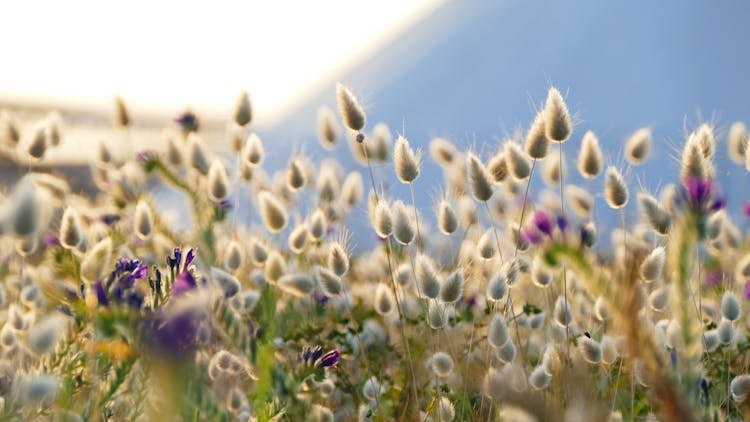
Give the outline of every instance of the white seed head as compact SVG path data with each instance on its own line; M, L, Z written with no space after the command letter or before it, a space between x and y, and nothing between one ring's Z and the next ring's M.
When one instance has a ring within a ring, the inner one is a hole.
M644 217L656 232L662 235L667 235L671 227L671 216L667 210L651 195L645 192L641 192L637 196L638 201Z
M259 166L263 162L265 155L263 144L259 136L255 133L251 133L246 141L241 155L244 163L248 166L252 168Z
M535 256L532 262L531 269L531 279L536 286L543 288L548 287L552 282L554 278L552 271L547 267L540 256Z
M207 175L209 170L209 163L202 138L194 132L192 132L187 136L189 160L191 167L203 175Z
M443 199L438 206L437 218L439 230L445 235L451 235L458 227L458 218L452 206L447 200Z
M498 185L503 183L508 178L509 172L508 164L506 159L505 152L501 150L491 157L487 165L487 171L491 177L493 182Z
M288 217L284 206L268 191L261 191L258 195L258 201L260 214L265 225L268 230L273 233L277 233L284 229L288 221Z
M745 124L741 122L736 122L730 127L727 140L729 156L733 161L739 164L745 163L745 159L748 141L748 133Z
M78 212L73 207L67 207L62 217L60 229L60 234L59 238L62 246L67 249L76 249L84 240L84 236Z
M493 317L488 329L487 336L489 344L496 349L500 348L510 341L509 331L502 314L496 313Z
M350 172L344 180L341 190L341 200L350 208L352 208L361 201L364 194L364 186L361 174L358 172Z
M443 138L434 138L430 141L429 150L431 156L435 162L444 167L448 166L454 163L454 162L460 154L454 145L449 141Z
M550 186L558 186L561 180L565 178L566 170L566 162L563 155L562 164L559 155L554 157L552 155L543 161L542 174L544 182Z
M732 397L736 402L741 403L745 401L750 393L750 375L739 375L733 378L729 386Z
M648 282L652 282L658 279L661 275L666 259L666 252L664 246L659 246L652 250L643 261L640 267L640 272L643 279Z
M309 216L308 228L310 236L313 240L319 241L325 236L327 227L327 223L325 213L321 209L317 209Z
M608 305L605 298L603 296L599 296L595 302L594 307L594 315L599 321L603 322L609 320L611 317L611 313Z
M582 140L577 162L579 171L584 178L591 179L597 177L602 170L603 166L603 156L598 139L592 131L587 131L584 135Z
M428 255L421 254L416 257L414 271L415 273L418 290L425 297L433 299L439 296L441 288L441 284L437 270L433 261Z
M378 162L384 163L389 160L391 147L393 142L391 133L389 127L383 123L377 123L373 129L371 138L364 143L368 150L368 157Z
M407 245L414 241L416 234L414 222L409 214L410 212L404 204L404 203L399 200L394 202L392 206L393 228L393 235L400 244Z
M54 401L61 386L61 382L56 376L44 374L22 380L20 384L20 396L22 401L25 405L30 407L39 406L47 406Z
M340 130L335 118L334 114L328 107L323 107L318 110L317 121L318 139L323 147L330 150L334 148L338 138Z
M670 290L668 285L664 285L652 291L649 296L649 303L651 307L654 311L660 312L664 310L668 306L670 299Z
M302 162L298 159L293 159L286 171L286 185L291 191L295 192L303 188L307 182L306 178L306 174L303 167Z
M338 108L341 117L345 125L352 131L360 131L364 128L366 121L366 115L364 110L358 100L349 89L342 84L338 83L336 88Z
M280 289L289 294L296 297L305 297L309 295L313 292L315 285L310 276L303 274L289 274L281 276L277 281L277 284Z
M395 300L393 295L391 291L386 285L381 283L377 286L374 299L375 303L375 309L377 313L383 316L387 315L393 312L396 307Z
M692 178L701 180L709 176L710 169L703 154L702 148L696 137L690 137L684 147L681 159L681 178L684 180L688 178Z
M725 318L731 321L736 321L739 319L741 312L741 305L738 299L735 294L731 291L727 290L723 294L721 302L721 315Z
M527 133L525 140L525 149L527 154L533 159L542 159L546 157L549 147L549 140L547 137L545 129L545 119L544 112L540 112L535 117Z
M542 355L542 359L541 366L547 374L552 375L554 374L555 370L560 364L559 357L557 351L553 345L548 344L544 351Z
M31 175L27 175L18 182L0 210L0 229L9 232L18 237L34 238L46 229L52 216L52 199L48 191L39 187Z
M609 206L614 209L618 209L622 208L627 204L629 193L628 188L622 176L617 168L613 166L607 168L605 176L605 198Z
M412 182L419 176L420 170L420 153L415 151L411 148L407 139L403 136L399 136L395 144L394 151L394 165L396 174L398 178L402 183L407 184Z
M27 153L32 157L38 160L41 160L45 154L47 147L46 139L43 126L39 125L34 130L27 147Z
M98 145L96 159L96 164L101 168L107 168L111 163L113 158L110 150L107 145L104 141L100 141Z
M627 160L632 164L639 164L645 161L648 157L651 151L652 139L652 133L650 128L641 128L633 133L628 139L625 144L625 155Z
M264 263L264 272L265 278L269 281L276 281L280 279L287 271L287 267L286 262L278 251L273 250L268 254L266 259Z
M714 136L713 129L709 124L703 123L696 130L689 135L700 147L702 155L705 159L709 159L713 157L716 147L716 141Z
M735 278L738 280L747 280L750 276L750 253L746 253L737 263L735 269Z
M455 409L453 404L448 397L442 396L438 402L437 414L439 421L451 422L455 417Z
M594 208L594 198L587 190L575 185L567 185L565 188L565 199L578 217L588 217L592 212Z
M517 354L517 349L515 345L511 339L506 344L499 348L495 349L495 357L503 363L508 363L512 362L515 358Z
M268 257L268 250L264 242L259 239L255 238L251 238L249 244L249 250L251 259L253 263L257 266L263 265Z
M137 236L142 239L146 239L149 238L153 230L153 216L150 208L145 201L141 200L137 204L135 208L134 219L134 230Z
M614 363L618 357L618 352L616 343L608 335L604 335L602 338L600 345L601 345L601 359L602 363L609 365Z
M496 246L496 240L494 236L494 229L491 228L485 231L482 235L477 243L477 251L480 257L486 260L492 259L498 252Z
M578 338L578 346L582 356L588 363L595 364L601 362L602 358L602 349L600 344L594 340L584 335Z
M303 253L308 243L309 235L308 225L303 223L296 226L290 233L288 239L288 245L291 251L297 254Z
M327 203L333 202L338 196L341 188L340 183L340 175L335 168L327 166L321 167L321 169L316 180L316 188L320 202Z
M225 251L224 258L224 267L230 271L235 271L244 265L245 256L241 245L238 241L233 239L229 242Z
M238 97L235 107L233 115L234 121L238 126L244 126L250 123L252 119L252 109L249 95L247 91L242 91Z
M529 383L534 389L539 390L543 390L547 388L551 382L552 376L545 370L543 366L538 366L533 370L529 376Z
M313 273L315 278L323 293L328 297L334 297L339 295L343 290L343 282L341 278L332 271L324 267L316 266Z
M477 201L484 202L490 199L493 194L493 188L491 179L489 174L479 158L474 154L470 152L467 157L466 163L467 167L467 174L472 194Z
M550 87L543 112L545 121L544 125L546 136L549 140L562 143L568 139L572 132L572 121L568 109L560 92L554 87Z
M503 300L508 291L507 277L506 273L504 269L500 269L491 277L487 285L486 292L488 299L494 302L498 302Z
M374 375L364 383L362 392L363 392L364 397L371 401L376 400L382 392L381 386L378 380Z
M178 141L175 135L170 131L165 131L162 135L163 140L167 147L167 160L171 165L175 166L179 166L183 161L183 156L182 147L177 144Z
M348 273L350 265L349 256L346 250L339 241L335 241L328 244L327 265L329 269L339 276L343 276Z
M112 241L110 237L106 237L93 246L86 254L81 262L80 273L82 278L89 283L94 283L97 281L107 272L112 252Z
M560 297L555 302L553 315L555 320L560 326L565 327L569 325L573 322L573 314L568 303L566 302L564 298Z
M436 376L441 377L448 377L453 371L454 366L454 362L450 355L444 352L437 352L432 355L431 361L431 365L432 369Z
M727 344L731 343L734 337L734 329L731 321L726 318L722 318L718 325L717 330L719 341L723 344Z
M433 329L441 329L447 325L448 319L446 305L440 303L436 301L430 301L428 306L427 317L427 321L429 326Z
M712 329L705 332L702 336L704 346L706 352L710 353L716 350L720 344L718 333L716 329Z
M505 145L504 154L506 159L506 163L511 175L518 180L524 180L530 176L531 170L531 166L526 155L516 143L512 142L507 142Z
M446 277L440 288L440 300L446 303L455 303L461 298L463 293L465 280L463 270L459 268Z
M381 200L376 205L373 211L372 218L372 224L377 235L382 238L388 238L393 231L393 219L389 208L386 202Z
M412 269L408 263L403 263L398 266L396 273L396 281L401 285L405 287L410 285L412 281L413 277L412 273Z
M0 143L11 148L15 148L21 140L20 130L18 128L18 123L14 117L8 112L3 112L0 116Z
M209 199L215 203L220 203L228 198L230 189L230 183L226 168L221 162L220 160L214 160L209 169L208 176L208 182L207 186Z
M35 323L29 330L28 335L28 343L32 350L39 355L44 355L53 349L57 344L62 336L65 332L65 317L59 314L52 314Z
M212 267L210 271L212 279L218 288L223 292L225 297L229 298L235 296L239 291L241 287L240 283L237 278L230 274L216 267Z

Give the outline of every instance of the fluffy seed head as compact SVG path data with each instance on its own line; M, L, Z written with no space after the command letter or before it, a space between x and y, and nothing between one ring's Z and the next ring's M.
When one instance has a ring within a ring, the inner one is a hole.
M496 272L488 282L486 290L487 298L492 301L497 302L502 300L505 296L508 290L507 277L504 269L500 269L500 270Z
M701 180L706 179L709 174L709 167L703 154L701 145L695 137L690 137L686 143L681 158L681 176L683 180L690 178Z
M378 284L375 294L375 309L377 313L384 316L390 314L395 308L395 300L393 295L390 289L384 284Z
M350 208L351 208L361 201L364 194L364 186L360 172L350 172L344 180L341 190L341 200Z
M183 161L183 154L181 146L178 146L176 137L169 131L165 131L162 135L163 140L167 147L167 160L171 165L175 166L179 166Z
M709 125L705 123L699 126L696 130L689 135L700 147L702 155L706 160L712 158L715 152L716 142L714 135L713 128Z
M455 409L453 404L448 397L442 396L439 401L437 411L438 416L438 420L447 422L451 422L455 417Z
M505 345L500 348L495 349L495 355L501 362L506 363L512 362L515 358L517 354L517 349L515 345L511 339Z
M84 241L84 234L81 226L80 217L77 211L71 207L67 207L64 213L61 221L60 236L60 242L63 247L67 249L75 249Z
M652 291L649 296L649 303L651 307L654 311L660 312L665 310L670 300L670 291L668 285L664 285Z
M277 233L284 229L288 221L288 217L284 207L269 191L261 191L258 195L259 210L263 221L268 230L273 233Z
M455 211L451 205L447 200L443 199L438 206L438 211L437 215L438 225L439 230L445 235L450 235L457 229L458 225L458 218Z
M265 155L263 144L261 140L257 134L251 133L246 141L241 155L244 163L252 168L259 166L263 162Z
M324 213L321 209L316 209L310 216L308 226L310 237L314 240L319 241L325 236L326 232L327 224L326 217Z
M289 274L281 276L277 281L277 284L280 289L289 294L296 297L305 297L313 292L315 285L310 276L302 274Z
M241 287L240 282L232 275L216 267L212 267L210 271L212 280L213 280L217 287L219 287L224 294L227 298L235 296L239 291Z
M436 352L431 359L431 365L432 369L436 376L441 377L447 377L453 372L454 364L453 360L450 355L444 352Z
M658 279L662 273L666 258L666 252L664 246L659 246L652 250L642 263L640 269L641 275L645 281L652 282Z
M573 322L573 315L569 305L564 298L561 297L556 300L553 315L555 320L560 326L565 327L569 325Z
M722 318L718 325L717 330L719 341L723 344L727 344L731 343L734 337L734 329L731 321L726 318Z
M350 265L349 256L346 250L339 241L335 241L328 244L327 266L331 270L338 276L344 276L349 270Z
M36 323L29 329L28 336L28 343L33 351L40 355L44 355L54 348L64 333L65 327L65 320L63 316L59 314L53 314Z
M358 100L349 89L338 82L336 90L338 106L340 115L345 125L352 131L360 131L364 128L366 121L366 115L361 105Z
M545 370L543 366L537 366L532 372L529 376L529 383L534 389L538 390L542 390L547 388L551 382L552 376Z
M546 136L549 140L562 143L568 139L572 132L572 123L570 114L561 94L555 87L550 87L543 112L545 121L544 125Z
M208 193L209 199L215 203L221 202L227 199L229 195L230 184L228 175L225 167L219 160L215 160L211 165L208 174Z
M451 273L444 281L440 288L440 300L447 303L453 303L458 301L462 296L464 288L465 279L463 270L459 268Z
M94 283L102 277L107 270L112 251L112 238L106 237L93 246L90 250L88 250L81 263L80 273L82 278L89 283Z
M633 133L626 142L625 147L625 155L627 160L632 164L639 164L646 160L651 151L652 139L651 128L641 128Z
M562 163L558 156L556 157L549 157L543 161L542 174L545 183L551 186L559 186L560 180L564 178L566 173L566 162L563 155Z
M299 190L305 186L306 182L306 175L302 164L299 159L295 159L291 161L291 162L287 170L286 175L286 181L287 186L291 191L295 192Z
M7 112L3 112L0 116L0 143L9 147L12 148L16 147L21 138L16 119Z
M323 293L328 297L334 297L340 294L343 289L343 282L341 278L332 271L323 267L316 266L314 270L314 276Z
M264 263L264 272L265 278L269 281L276 281L282 277L287 271L287 267L286 262L281 254L278 251L274 250L268 254L266 259Z
M579 349L584 359L589 363L594 364L599 363L602 359L602 349L600 344L594 340L586 336L582 336L578 338L578 343Z
M534 284L539 287L544 288L550 285L554 278L552 272L548 269L539 256L536 256L532 262L531 271L531 278Z
M263 265L268 257L268 250L264 243L260 240L256 238L251 238L249 245L249 250L251 259L254 264L258 266Z
M288 245L291 251L297 254L302 253L307 245L308 241L308 236L309 232L307 224L302 223L296 226L290 233L288 239Z
M153 216L150 208L145 201L141 200L137 204L135 208L134 220L134 230L140 239L147 239L151 234L153 230Z
M39 160L42 159L46 151L47 147L46 139L43 126L40 125L35 128L30 140L27 150L28 154L32 157Z
M393 228L393 232L394 236L398 242L404 245L407 245L413 242L416 235L415 226L407 208L401 201L395 201L392 206Z
M428 255L421 254L416 257L414 271L415 271L417 286L420 293L424 296L432 299L437 298L441 290L441 284L438 273L432 260Z
M118 96L114 98L114 122L117 127L122 128L127 128L130 124L130 116L126 105L122 97Z
M605 176L605 198L609 206L614 209L618 209L622 208L627 204L629 193L628 188L622 176L617 168L613 166L607 168Z
M444 167L453 164L459 155L459 153L455 146L449 141L443 138L434 138L430 141L429 150L431 156L435 162Z
M436 301L430 301L428 306L427 317L427 321L429 326L433 329L441 329L447 325L448 319L445 305Z
M505 147L504 154L506 158L506 163L511 175L518 180L524 180L530 176L531 166L526 155L516 143L512 142L506 142Z
M336 121L334 113L328 107L323 107L318 110L317 121L318 139L323 147L330 150L334 148L339 134L339 127Z
M244 253L241 245L238 241L233 239L228 244L225 252L224 261L224 267L231 271L235 271L244 265Z
M508 164L506 159L505 152L501 150L489 159L487 166L487 171L495 184L500 184L504 182L507 178L509 174Z
M236 103L233 115L234 121L238 126L244 126L250 123L252 119L252 109L250 99L248 92L242 91L239 96Z
M741 122L736 122L730 127L727 140L728 142L728 150L730 158L735 162L739 164L745 163L745 159L748 141L748 133L745 124Z
M191 132L188 136L187 140L188 144L189 159L191 167L200 173L204 175L208 174L209 168L209 163L204 144L201 137L193 132Z
M728 290L723 293L721 304L721 313L723 317L731 321L735 321L739 319L741 312L741 306L739 301L734 293Z
M599 296L595 302L594 307L594 315L599 321L603 322L609 320L611 316L611 314L606 301L603 296Z
M594 206L594 198L587 190L575 185L567 185L565 188L565 198L577 216L582 217L587 217L592 213Z
M735 278L738 280L747 280L750 276L750 253L747 253L740 259L736 266L735 271Z
M545 120L544 111L537 114L528 131L525 140L525 149L527 154L533 159L543 159L547 155L549 147L549 140L547 137L545 129Z
M377 399L381 393L381 388L380 384L375 376L373 376L364 383L363 388L363 396L369 400L373 401Z
M497 253L496 242L494 235L494 229L487 229L482 235L477 243L477 250L480 257L486 260L492 259Z
M478 157L474 154L470 152L468 155L466 163L468 179L470 183L471 191L475 199L481 202L487 201L492 197L493 193L492 183L489 174Z
M394 165L396 174L398 178L402 183L407 184L412 182L419 176L420 168L420 153L415 151L411 148L407 139L403 136L399 136L395 144L394 151Z
M645 192L641 192L637 196L638 201L644 217L656 232L662 235L667 235L671 226L671 216L667 210L651 195Z
M584 135L582 140L577 162L579 171L584 178L591 179L597 177L602 170L603 166L603 156L598 139L592 131L587 131Z
M500 348L510 341L510 337L508 329L504 319L500 313L495 313L488 329L487 335L489 344L496 349Z
M389 208L386 202L381 200L377 202L373 211L372 218L372 224L377 235L382 238L387 238L393 232L393 219Z
M745 374L734 377L730 383L730 390L733 398L736 402L741 403L745 401L747 397L750 393L750 375Z

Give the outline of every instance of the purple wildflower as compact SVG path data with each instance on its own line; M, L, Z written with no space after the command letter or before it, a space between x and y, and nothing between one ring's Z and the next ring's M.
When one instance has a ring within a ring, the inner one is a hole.
M540 243L542 239L540 234L537 230L533 229L526 228L521 230L521 238L524 243L536 244Z
M554 228L552 220L550 216L546 211L539 210L534 213L533 222L534 226L542 233L548 236L552 235L553 228Z
M744 216L750 218L750 201L744 200L743 203L742 208L742 212Z
M185 270L178 274L174 283L172 287L171 293L172 297L177 297L197 287L197 283L193 275L189 271Z
M146 163L152 160L156 157L154 153L151 151L138 151L135 156L137 161L142 164Z
M120 220L122 218L118 215L114 214L105 214L100 217L100 219L103 223L107 225L111 225L116 222Z
M683 182L686 198L691 205L701 205L711 196L712 181L709 179L700 179L691 177L687 177Z
M336 367L339 361L340 353L338 349L333 350L328 352L323 355L318 362L318 366L323 367Z
M95 292L97 296L98 302L100 306L109 306L110 302L103 284L100 280L94 284Z
M186 134L192 132L197 132L199 128L199 122L197 117L191 110L187 110L174 119L174 122L178 124L181 128L182 132Z
M750 280L747 280L745 284L744 293L744 295L745 299L750 300Z
M50 232L49 232L44 235L44 236L43 240L45 245L48 246L55 246L59 245L59 240L56 235Z
M724 276L723 272L719 271L707 271L705 274L705 282L707 285L714 286L719 285L722 281L724 277Z

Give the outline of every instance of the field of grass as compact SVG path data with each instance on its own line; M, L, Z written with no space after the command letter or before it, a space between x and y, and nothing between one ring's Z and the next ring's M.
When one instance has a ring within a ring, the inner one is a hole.
M228 420L601 421L638 420L750 420L750 360L747 310L750 299L750 241L745 230L750 208L727 210L712 162L718 148L726 148L738 167L750 167L747 130L736 122L724 140L709 123L696 126L679 147L680 173L657 193L638 188L631 171L648 158L654 142L649 128L635 129L623 148L624 166L608 166L595 133L577 133L565 100L555 87L524 135L503 141L492 155L460 150L450 140L435 138L423 152L384 125L370 125L355 95L341 84L337 87L338 113L323 108L317 116L322 160L297 152L282 169L264 168L265 152L274 145L252 131L252 108L246 93L240 96L231 120L232 160L213 154L202 139L199 117L186 111L164 135L165 150L134 150L122 161L102 144L89 166L97 194L76 193L64 178L31 170L0 197L0 420ZM25 133L8 111L0 117L0 148L21 165L43 162L47 153L69 139L55 114ZM157 183L184 194L192 214L188 225L160 211L148 187ZM113 134L127 140L132 126L125 103L116 101ZM422 161L430 159L443 168L444 180L420 178ZM336 158L351 153L362 164L361 171L344 171ZM414 191L442 191L436 204L416 204ZM377 238L372 249L352 254L354 241ZM399 198L386 186L402 183L411 195ZM623 211L629 201L639 205L637 222ZM568 172L577 172L587 181L580 186L569 183ZM352 228L366 214L369 219L366 232ZM375 164L388 168L390 179L372 170ZM239 191L249 192L251 202L237 200ZM607 204L607 217L597 211L597 203Z

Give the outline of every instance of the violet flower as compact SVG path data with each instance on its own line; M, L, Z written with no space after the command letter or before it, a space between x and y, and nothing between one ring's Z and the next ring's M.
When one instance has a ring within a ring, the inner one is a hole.
M174 119L174 122L178 124L184 134L192 132L197 132L199 128L199 122L197 116L193 112L188 110L184 112Z
M747 280L745 284L744 291L744 296L746 300L750 300L750 280Z

